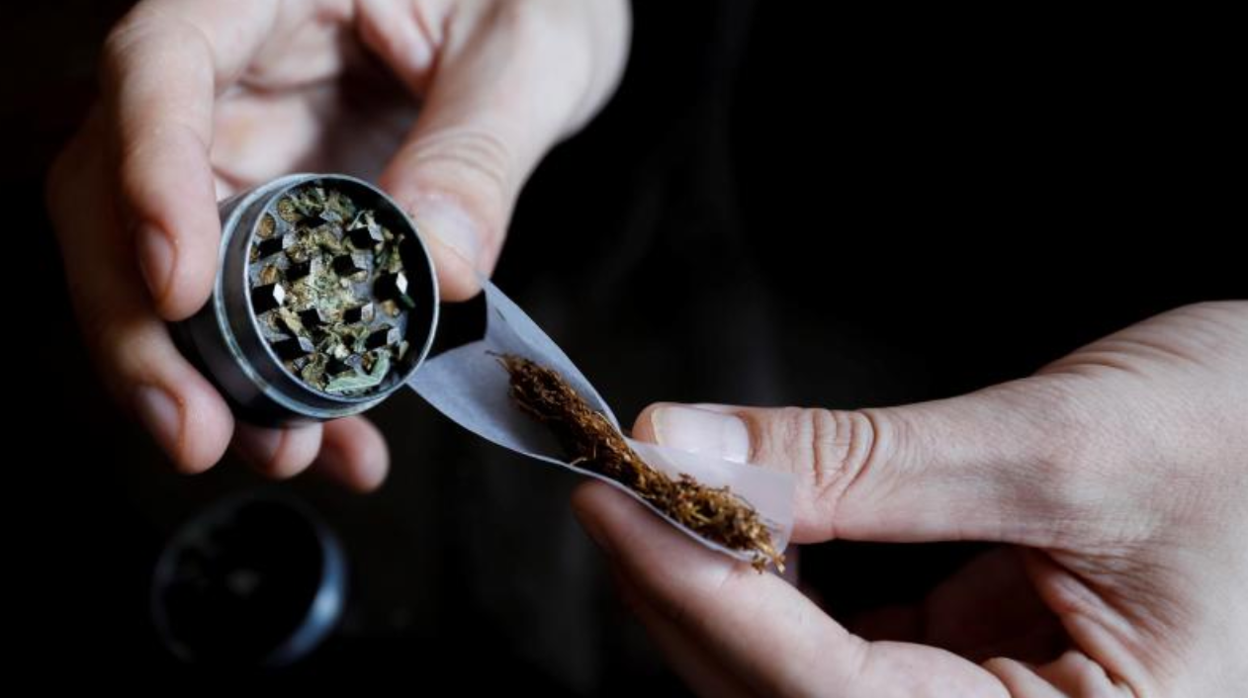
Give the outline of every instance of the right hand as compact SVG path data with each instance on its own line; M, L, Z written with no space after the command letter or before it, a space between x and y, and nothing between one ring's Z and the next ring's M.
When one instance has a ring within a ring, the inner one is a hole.
M704 695L971 696L1241 696L1248 681L1248 544L1248 302L1191 305L1137 324L1069 355L1033 376L938 402L856 411L661 404L643 411L632 431L636 438L728 460L764 464L796 475L794 542L810 544L835 539L905 542L976 540L1006 544L973 561L915 606L889 608L855 628L877 642L853 634L790 584L700 546L603 482L586 483L574 496L577 513L610 562L623 594L678 672Z
M458 300L477 293L477 274L493 269L519 189L549 147L581 126L605 102L621 72L627 47L628 9L623 0L580 0L423 2L419 0L144 0L113 30L105 46L101 99L49 174L48 199L79 324L104 382L120 403L134 412L180 470L197 473L216 463L232 440L238 454L271 476L292 476L313 462L356 489L371 489L385 477L388 455L379 431L360 416L288 429L267 429L235 422L225 401L176 349L164 323L186 319L208 299L215 274L220 234L217 199L292 171L381 172L379 184L412 213L432 250L444 299Z

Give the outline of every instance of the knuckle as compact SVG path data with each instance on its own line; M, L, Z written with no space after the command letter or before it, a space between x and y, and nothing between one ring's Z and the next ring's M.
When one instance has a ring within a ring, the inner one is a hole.
M883 416L871 410L857 411L833 410L818 408L785 408L760 435L759 460L780 461L807 485L799 490L809 493L810 501L806 505L818 508L821 520L835 520L834 512L849 490L857 484L878 459L881 438L888 433L882 425Z
M465 184L487 187L493 194L508 191L512 182L512 163L514 159L511 147L500 137L483 129L474 127L451 127L430 135L413 146L414 150L412 154L418 162L448 165L454 168L451 176L468 180Z

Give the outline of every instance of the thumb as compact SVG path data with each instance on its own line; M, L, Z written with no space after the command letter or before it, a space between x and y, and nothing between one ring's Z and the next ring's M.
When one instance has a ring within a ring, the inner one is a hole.
M422 234L431 240L443 296L452 300L469 298L478 291L477 273L490 271L496 262L518 194L541 158L557 141L580 125L605 99L621 70L626 44L627 11L621 3L492 3L461 7L448 18L438 42L436 71L429 77L420 118L382 176L380 184L408 209ZM421 75L407 76L412 83L421 82Z
M992 540L1024 544L1047 544L1073 522L1086 521L1092 503L1080 492L1111 492L1113 488L1086 482L1100 469L1081 467L1090 452L1079 408L1044 378L1032 378L998 386L961 397L901 407L852 411L805 408L772 409L710 405L654 404L641 413L634 428L634 437L672 447L792 472L797 477L794 540L800 544L839 538L895 541Z

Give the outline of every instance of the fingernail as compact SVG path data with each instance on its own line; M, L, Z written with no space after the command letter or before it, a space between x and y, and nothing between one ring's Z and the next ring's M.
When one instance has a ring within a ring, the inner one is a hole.
M159 300L166 294L174 262L174 247L171 239L162 229L151 225L140 226L137 237L138 259L141 272L153 298Z
M665 406L654 410L651 418L656 440L661 445L685 451L743 463L747 461L750 449L749 433L744 420L734 415L683 406Z
M438 198L423 199L411 209L411 214L416 223L417 228L422 234L431 236L451 249L475 268L479 265L482 245L480 232L475 222L460 207Z
M180 439L181 423L181 416L178 404L168 392L156 386L145 385L138 388L135 393L134 402L137 414L144 427L169 451L173 451Z

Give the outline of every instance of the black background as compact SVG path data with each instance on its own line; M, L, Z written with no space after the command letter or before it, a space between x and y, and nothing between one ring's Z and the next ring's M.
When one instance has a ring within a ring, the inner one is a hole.
M830 3L637 2L631 64L616 98L587 130L554 151L526 188L496 280L564 346L625 420L655 399L860 407L949 396L1029 373L1073 348L1150 315L1191 301L1248 296L1244 237L1242 75L1231 70L1231 41L1218 17L1038 10L1010 12L839 8ZM222 494L266 486L232 460L195 479L170 474L155 449L100 390L75 331L56 246L41 207L43 169L93 98L93 60L104 31L126 4L83 1L16 10L4 24L3 198L7 211L9 318L25 317L5 332L16 422L5 449L10 528L19 544L9 574L22 585L11 601L32 624L12 627L21 647L52 667L114 673L180 686L204 673L176 665L157 644L145 610L152 560L173 528ZM309 501L343 534L353 565L352 605L340 633L305 664L253 678L284 684L336 675L368 683L388 676L416 690L438 675L471 690L497 686L576 694L681 691L613 597L596 556L565 506L574 477L506 455L463 436L413 396L399 396L375 412L394 449L394 473L380 493L366 497L345 494L309 475L276 487ZM837 543L803 550L802 570L838 617L872 605L913 598L973 550L959 546L889 546Z

